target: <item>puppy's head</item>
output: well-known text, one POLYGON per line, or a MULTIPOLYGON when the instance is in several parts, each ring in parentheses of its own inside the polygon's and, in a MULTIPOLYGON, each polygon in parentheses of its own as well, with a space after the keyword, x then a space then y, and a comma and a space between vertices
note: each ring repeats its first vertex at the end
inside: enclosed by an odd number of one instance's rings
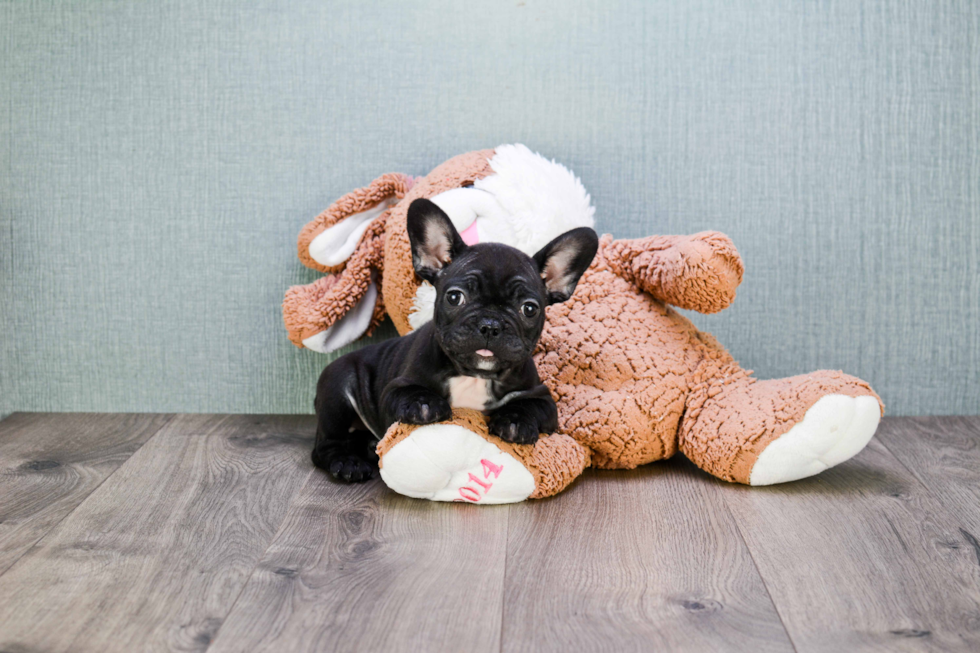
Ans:
POLYGON ((575 229, 560 235, 531 257, 512 247, 497 243, 466 245, 445 213, 431 201, 419 198, 410 205, 407 215, 407 227, 416 275, 433 285, 437 293, 434 311, 435 334, 442 348, 461 371, 477 376, 492 377, 524 363, 531 355, 543 328, 546 305, 567 300, 573 293, 580 277, 592 262, 598 247, 595 231, 586 227, 575 229))

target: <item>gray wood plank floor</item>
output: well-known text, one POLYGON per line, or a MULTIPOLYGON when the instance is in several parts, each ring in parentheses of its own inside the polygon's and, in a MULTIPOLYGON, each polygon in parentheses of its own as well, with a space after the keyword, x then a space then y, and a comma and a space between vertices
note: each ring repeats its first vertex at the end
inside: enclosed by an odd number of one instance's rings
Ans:
POLYGON ((16 414, 0 423, 0 572, 5 571, 51 528, 67 515, 158 430, 173 418, 169 415, 130 415, 57 414, 41 415, 16 414))
POLYGON ((269 416, 16 414, 0 423, 0 652, 56 651, 648 651, 705 651, 980 650, 980 418, 886 418, 871 445, 855 459, 812 479, 770 488, 747 488, 715 481, 680 458, 629 472, 590 472, 554 499, 497 507, 425 503, 394 495, 379 482, 349 487, 332 482, 307 462, 313 431, 312 416, 269 416))

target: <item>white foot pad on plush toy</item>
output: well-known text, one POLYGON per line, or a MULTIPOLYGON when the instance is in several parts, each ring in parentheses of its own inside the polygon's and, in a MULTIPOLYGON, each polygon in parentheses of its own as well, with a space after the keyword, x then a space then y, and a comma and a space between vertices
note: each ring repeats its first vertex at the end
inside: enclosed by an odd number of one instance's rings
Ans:
POLYGON ((410 497, 441 501, 457 501, 489 504, 510 503, 524 501, 536 489, 532 474, 512 456, 465 428, 449 424, 436 424, 418 428, 391 448, 382 458, 380 474, 383 480, 392 490, 410 497))
POLYGON ((796 480, 817 474, 854 456, 864 448, 875 432, 881 416, 878 400, 871 396, 851 397, 843 395, 824 396, 808 409, 803 419, 771 443, 762 451, 754 465, 750 475, 750 485, 768 485, 796 480))

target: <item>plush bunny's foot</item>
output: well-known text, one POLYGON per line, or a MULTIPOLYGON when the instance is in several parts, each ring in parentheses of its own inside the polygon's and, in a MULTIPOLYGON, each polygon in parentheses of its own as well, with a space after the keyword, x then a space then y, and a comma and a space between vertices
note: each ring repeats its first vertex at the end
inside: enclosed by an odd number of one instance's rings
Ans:
POLYGON ((796 480, 812 476, 849 459, 862 450, 874 435, 881 416, 881 410, 877 398, 870 396, 853 397, 835 394, 823 397, 807 410, 802 420, 785 433, 774 440, 760 453, 752 469, 749 480, 750 485, 769 485, 796 480))
POLYGON ((781 483, 811 476, 847 460, 863 449, 873 435, 884 409, 878 397, 866 382, 838 371, 823 370, 788 378, 756 381, 733 363, 700 387, 688 398, 688 410, 681 427, 678 447, 687 457, 704 470, 724 480, 753 485, 781 483))
POLYGON ((535 445, 517 445, 503 441, 487 432, 484 418, 477 410, 455 409, 451 421, 421 426, 398 423, 392 426, 376 448, 381 461, 381 477, 392 490, 407 496, 432 500, 488 504, 510 503, 553 495, 568 486, 589 465, 589 452, 570 437, 559 434, 541 437, 535 445))

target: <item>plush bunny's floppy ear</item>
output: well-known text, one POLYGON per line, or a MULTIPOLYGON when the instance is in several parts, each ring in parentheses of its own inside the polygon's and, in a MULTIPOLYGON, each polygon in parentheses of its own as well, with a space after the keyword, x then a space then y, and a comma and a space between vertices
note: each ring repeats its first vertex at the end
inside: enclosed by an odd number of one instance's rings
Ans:
POLYGON ((571 297, 581 276, 590 265, 598 249, 598 237, 593 229, 586 227, 581 227, 561 234, 536 253, 533 258, 547 287, 549 304, 564 302, 571 297))
POLYGON ((370 225, 383 215, 408 192, 414 182, 410 176, 399 173, 388 173, 377 178, 367 186, 347 193, 302 228, 298 241, 298 255, 303 264, 318 271, 329 273, 339 272, 354 253, 370 225))
POLYGON ((440 271, 468 247, 453 225, 447 214, 434 203, 426 199, 416 199, 409 207, 407 215, 407 230, 412 252, 413 266, 418 277, 434 285, 440 271))
POLYGON ((296 345, 324 353, 335 350, 352 342, 363 335, 369 335, 385 316, 384 302, 379 290, 383 256, 385 218, 371 222, 365 231, 360 243, 342 271, 335 275, 328 275, 308 285, 294 286, 287 291, 283 304, 283 318, 291 341, 296 345))

